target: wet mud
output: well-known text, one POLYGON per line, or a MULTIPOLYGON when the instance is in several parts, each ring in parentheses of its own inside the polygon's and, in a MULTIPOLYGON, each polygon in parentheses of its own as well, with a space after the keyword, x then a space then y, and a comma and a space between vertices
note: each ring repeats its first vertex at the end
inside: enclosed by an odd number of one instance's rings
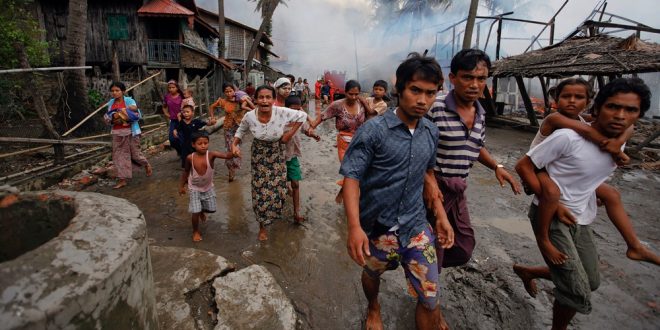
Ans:
MULTIPOLYGON (((293 303, 305 329, 357 329, 363 326, 366 303, 359 280, 361 270, 346 253, 346 227, 343 207, 335 203, 339 164, 336 151, 334 122, 327 121, 316 129, 322 139, 319 143, 303 135, 301 164, 304 178, 301 184, 302 215, 308 220, 302 225, 294 224, 290 199, 282 219, 269 227, 269 241, 262 243, 257 241, 258 225, 251 207, 249 139, 242 146, 244 157, 234 182, 228 183, 227 169, 221 161, 216 162, 214 175, 219 208, 202 226, 203 242, 191 242, 190 216, 187 212, 188 196, 179 196, 177 190, 181 169, 175 152, 167 152, 151 159, 155 174, 149 179, 139 172, 126 188, 116 191, 107 186, 93 186, 88 189, 126 198, 143 210, 148 226, 148 233, 151 244, 199 248, 223 256, 241 268, 254 264, 263 265, 272 273, 293 303)), ((551 327, 552 283, 542 281, 538 283, 540 292, 536 299, 529 297, 511 268, 513 263, 542 264, 526 214, 531 199, 527 196, 514 196, 510 189, 500 187, 491 171, 480 165, 475 165, 469 178, 468 198, 477 244, 472 260, 463 267, 443 270, 441 277, 441 306, 450 326, 456 329, 542 329, 551 327)), ((626 244, 601 209, 593 227, 600 256, 601 286, 593 295, 594 311, 588 315, 578 315, 571 326, 575 329, 657 329, 660 323, 658 267, 625 258, 626 244)), ((660 242, 657 196, 660 191, 660 177, 657 173, 637 169, 617 171, 610 182, 619 189, 640 238, 657 253, 660 242)), ((414 300, 407 294, 403 271, 399 269, 384 274, 379 295, 385 324, 387 329, 414 329, 414 300)), ((493 155, 510 170, 518 159, 527 149, 533 133, 489 128, 486 143, 493 155)), ((220 133, 211 137, 211 149, 224 150, 224 140, 220 133)), ((314 116, 312 104, 308 112, 314 116)))

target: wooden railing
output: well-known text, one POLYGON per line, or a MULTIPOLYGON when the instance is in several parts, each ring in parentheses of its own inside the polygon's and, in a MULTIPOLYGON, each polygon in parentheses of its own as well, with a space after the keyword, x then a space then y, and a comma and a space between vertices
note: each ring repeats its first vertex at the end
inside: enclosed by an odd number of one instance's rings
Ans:
POLYGON ((148 62, 153 63, 180 63, 180 48, 179 41, 175 40, 169 40, 149 39, 147 48, 148 54, 148 62))

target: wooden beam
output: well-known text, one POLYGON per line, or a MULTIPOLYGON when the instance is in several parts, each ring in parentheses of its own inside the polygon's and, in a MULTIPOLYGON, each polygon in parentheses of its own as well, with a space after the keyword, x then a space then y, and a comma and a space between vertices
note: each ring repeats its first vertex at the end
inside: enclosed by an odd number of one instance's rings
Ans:
POLYGON ((523 77, 521 76, 515 76, 518 87, 526 109, 528 118, 530 122, 530 125, 535 126, 539 126, 533 106, 531 100, 524 84, 523 77))
POLYGON ((660 33, 660 29, 650 27, 641 25, 629 25, 621 24, 606 22, 586 21, 582 26, 601 28, 618 28, 630 30, 646 32, 655 33, 660 33))
POLYGON ((64 67, 55 67, 33 68, 11 69, 4 70, 0 70, 0 74, 11 73, 33 72, 48 71, 60 71, 69 70, 92 69, 92 66, 68 66, 64 67))
POLYGON ((37 143, 42 144, 65 145, 110 145, 113 144, 109 141, 84 141, 64 140, 50 139, 30 138, 8 137, 0 137, 0 142, 17 143, 37 143))
POLYGON ((656 129, 655 132, 648 137, 646 139, 636 146, 635 150, 639 152, 640 151, 645 147, 647 146, 657 138, 660 137, 660 128, 658 129, 656 129))
POLYGON ((485 109, 486 110, 486 114, 487 116, 491 116, 496 115, 496 110, 494 101, 490 93, 488 86, 486 85, 483 92, 484 96, 484 98, 479 100, 481 101, 480 102, 485 109))
POLYGON ((550 114, 551 108, 550 102, 549 99, 548 89, 545 81, 543 77, 539 76, 538 77, 541 85, 544 101, 544 105, 545 109, 544 113, 544 117, 550 114))

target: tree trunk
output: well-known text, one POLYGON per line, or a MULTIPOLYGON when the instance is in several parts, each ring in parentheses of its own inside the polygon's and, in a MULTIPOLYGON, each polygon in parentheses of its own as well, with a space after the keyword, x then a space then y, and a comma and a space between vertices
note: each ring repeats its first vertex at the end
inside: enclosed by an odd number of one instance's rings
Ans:
MULTIPOLYGON (((24 84, 25 88, 32 99, 33 105, 50 138, 55 139, 59 139, 61 138, 55 129, 52 123, 43 98, 38 92, 40 88, 38 81, 32 72, 28 72, 24 84)), ((17 41, 13 46, 17 54, 21 67, 26 69, 30 68, 28 57, 25 49, 25 45, 17 41)), ((55 163, 59 164, 63 163, 65 158, 63 145, 58 144, 54 144, 55 163)))
POLYGON ((467 49, 471 48, 472 36, 474 28, 478 6, 478 0, 471 0, 468 17, 467 19, 465 33, 463 42, 462 49, 467 49))
POLYGON ((121 81, 120 70, 118 55, 115 41, 113 40, 111 41, 112 53, 112 77, 113 81, 117 81, 115 82, 121 81))
MULTIPOLYGON (((86 44, 87 22, 87 0, 69 0, 67 21, 66 40, 63 47, 65 56, 64 61, 66 66, 84 66, 86 59, 85 48, 86 44)), ((72 70, 65 71, 66 103, 69 107, 64 107, 62 116, 64 126, 72 126, 79 122, 90 113, 87 82, 84 69, 72 70)), ((98 125, 100 119, 91 120, 80 127, 84 131, 93 131, 98 125)))
MULTIPOLYGON (((40 88, 39 84, 32 72, 26 73, 25 89, 31 97, 34 107, 47 132, 49 133, 49 137, 55 139, 60 139, 60 136, 55 129, 52 123, 42 96, 38 92, 40 88)), ((20 63, 21 68, 29 69, 30 67, 27 54, 25 49, 25 45, 19 42, 17 42, 13 45, 20 63)))
POLYGON ((248 74, 252 66, 252 62, 257 51, 260 40, 264 34, 269 21, 272 19, 272 16, 276 8, 280 1, 274 1, 267 5, 261 10, 265 10, 265 15, 263 15, 263 19, 258 31, 252 44, 247 59, 246 57, 243 73, 243 82, 247 84, 248 74))
POLYGON ((218 0, 218 31, 219 35, 218 48, 218 58, 224 58, 225 40, 225 25, 224 4, 224 0, 218 0))

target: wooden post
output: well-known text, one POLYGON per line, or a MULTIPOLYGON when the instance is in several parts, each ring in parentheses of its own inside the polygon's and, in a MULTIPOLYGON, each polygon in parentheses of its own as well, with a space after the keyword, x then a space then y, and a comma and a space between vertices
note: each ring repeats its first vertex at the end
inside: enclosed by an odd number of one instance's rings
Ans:
POLYGON ((224 0, 218 0, 218 41, 219 39, 218 46, 218 53, 217 57, 221 58, 225 58, 224 51, 226 47, 225 42, 225 21, 224 4, 224 0))
MULTIPOLYGON (((209 89, 209 80, 207 77, 205 80, 205 86, 204 90, 205 90, 204 96, 205 96, 204 100, 206 105, 207 112, 209 112, 210 108, 209 89)), ((201 112, 201 109, 200 110, 201 112)))
POLYGON ((476 18, 477 11, 479 0, 471 0, 469 10, 465 31, 462 47, 462 49, 470 49, 474 26, 476 18))
POLYGON ((486 113, 487 117, 496 115, 496 110, 494 101, 490 93, 488 86, 485 86, 483 93, 484 93, 484 98, 479 100, 481 101, 480 102, 485 109, 486 109, 486 113))
POLYGON ((121 81, 120 74, 120 70, 118 56, 116 47, 116 43, 113 39, 111 42, 112 54, 112 77, 113 81, 121 81))
POLYGON ((523 77, 521 76, 515 76, 518 87, 525 106, 530 124, 532 126, 538 127, 539 126, 533 106, 530 98, 525 87, 523 77))
POLYGON ((548 89, 546 84, 545 81, 542 76, 538 76, 541 85, 544 101, 544 105, 545 109, 544 113, 544 117, 548 115, 550 113, 551 109, 548 93, 548 89))
POLYGON ((502 33, 502 18, 500 17, 499 16, 498 21, 497 35, 496 52, 496 60, 499 60, 500 56, 501 35, 502 33))
POLYGON ((554 44, 554 39, 555 25, 555 21, 554 17, 551 21, 550 30, 550 37, 549 44, 552 45, 554 44))
POLYGON ((598 85, 599 89, 602 89, 605 85, 604 77, 602 75, 598 75, 597 77, 598 85))
POLYGON ((456 36, 455 31, 455 26, 453 26, 452 29, 452 52, 451 54, 453 59, 455 52, 455 46, 456 42, 455 40, 456 36))
POLYGON ((53 146, 55 155, 54 164, 59 165, 59 164, 63 164, 65 160, 64 145, 60 144, 54 144, 53 146))
MULTIPOLYGON (((498 22, 497 34, 496 51, 496 60, 499 60, 500 56, 501 33, 502 29, 502 19, 503 18, 499 17, 497 22, 498 22)), ((498 79, 495 77, 493 77, 493 90, 492 99, 496 102, 497 98, 498 86, 498 79)))
POLYGON ((198 101, 199 99, 199 113, 200 117, 202 113, 201 105, 202 101, 201 96, 202 96, 201 89, 200 80, 198 75, 195 80, 195 93, 197 96, 198 101))
MULTIPOLYGON (((157 98, 158 102, 158 103, 162 103, 163 97, 163 95, 160 89, 158 82, 160 79, 155 78, 153 79, 152 80, 153 88, 157 98)), ((142 66, 144 73, 145 71, 145 76, 148 76, 148 72, 145 64, 142 66)), ((161 112, 156 111, 153 113, 159 113, 161 112)))

